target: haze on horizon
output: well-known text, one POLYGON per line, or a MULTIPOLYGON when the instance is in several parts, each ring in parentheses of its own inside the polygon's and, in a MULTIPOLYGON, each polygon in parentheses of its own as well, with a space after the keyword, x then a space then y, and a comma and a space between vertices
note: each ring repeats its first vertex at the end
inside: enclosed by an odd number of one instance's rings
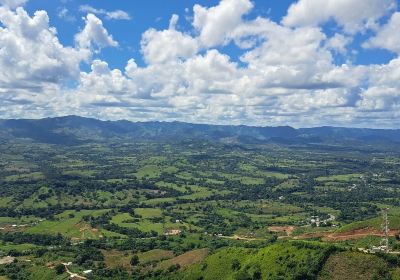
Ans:
POLYGON ((43 1, 25 0, 0 0, 0 119, 15 118, 35 118, 74 115, 111 120, 149 121, 153 120, 219 124, 240 124, 264 126, 290 125, 296 127, 306 127, 330 125, 337 126, 383 128, 400 128, 400 14, 398 0, 330 0, 268 1, 254 0, 172 1, 150 0, 145 3, 126 3, 131 1, 116 0, 106 3, 82 0, 43 1))

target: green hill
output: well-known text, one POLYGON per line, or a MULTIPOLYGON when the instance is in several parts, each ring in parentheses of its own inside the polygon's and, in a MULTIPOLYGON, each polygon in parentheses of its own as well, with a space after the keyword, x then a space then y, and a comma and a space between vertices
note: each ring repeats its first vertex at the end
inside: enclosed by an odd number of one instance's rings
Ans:
MULTIPOLYGON (((336 231, 339 232, 347 232, 360 229, 368 228, 372 228, 377 230, 381 230, 382 225, 383 221, 382 217, 378 216, 378 217, 373 218, 362 221, 359 221, 355 222, 345 225, 336 231)), ((389 215, 388 217, 390 230, 391 229, 396 230, 400 229, 400 216, 393 216, 389 215)))
POLYGON ((259 250, 240 248, 234 248, 220 249, 200 263, 189 268, 183 271, 176 279, 227 279, 315 279, 322 266, 334 248, 326 245, 298 242, 287 242, 285 243, 278 243, 259 250))
POLYGON ((219 279, 224 280, 255 280, 259 279, 278 280, 305 280, 309 279, 326 280, 330 279, 347 280, 399 279, 400 274, 396 264, 399 259, 395 256, 384 257, 380 255, 367 254, 356 251, 350 251, 322 243, 312 242, 279 242, 261 249, 254 249, 235 247, 218 249, 201 262, 183 269, 178 273, 173 275, 168 279, 177 279, 196 280, 200 279, 207 280, 219 279))
POLYGON ((317 280, 357 280, 380 279, 388 279, 389 271, 387 263, 382 259, 377 256, 370 254, 364 254, 357 252, 340 252, 330 256, 323 268, 317 280))

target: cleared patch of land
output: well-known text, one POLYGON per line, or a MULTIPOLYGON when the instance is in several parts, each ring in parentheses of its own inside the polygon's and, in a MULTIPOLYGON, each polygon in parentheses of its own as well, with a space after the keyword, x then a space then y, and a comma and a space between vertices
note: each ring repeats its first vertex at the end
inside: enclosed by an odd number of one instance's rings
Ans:
POLYGON ((181 267, 186 267, 190 265, 192 265, 201 261, 208 255, 209 250, 206 248, 202 249, 199 249, 191 251, 188 252, 171 259, 161 262, 158 267, 161 269, 166 269, 173 265, 178 265, 181 267))

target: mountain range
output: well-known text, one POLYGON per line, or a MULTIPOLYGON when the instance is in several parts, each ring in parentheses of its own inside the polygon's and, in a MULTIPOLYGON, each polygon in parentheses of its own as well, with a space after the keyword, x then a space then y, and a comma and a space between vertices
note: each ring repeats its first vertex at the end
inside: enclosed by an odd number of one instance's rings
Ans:
POLYGON ((339 143, 385 144, 400 145, 400 129, 373 129, 334 127, 329 126, 310 128, 294 128, 289 126, 267 127, 248 126, 197 124, 178 122, 132 122, 123 120, 119 121, 104 121, 76 116, 61 117, 38 119, 16 119, 0 120, 0 140, 21 139, 28 139, 33 141, 52 144, 73 145, 94 141, 104 141, 112 139, 159 141, 169 141, 202 140, 230 143, 263 143, 272 142, 284 144, 339 143))

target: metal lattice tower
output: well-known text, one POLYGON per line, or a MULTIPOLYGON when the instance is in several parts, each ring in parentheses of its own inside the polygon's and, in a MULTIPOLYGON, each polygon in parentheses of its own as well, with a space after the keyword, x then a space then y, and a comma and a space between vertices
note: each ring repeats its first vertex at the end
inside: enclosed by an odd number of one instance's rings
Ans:
POLYGON ((389 229, 388 212, 389 208, 385 208, 383 211, 383 222, 382 227, 384 234, 384 239, 382 240, 384 244, 386 254, 387 253, 389 252, 389 229))

